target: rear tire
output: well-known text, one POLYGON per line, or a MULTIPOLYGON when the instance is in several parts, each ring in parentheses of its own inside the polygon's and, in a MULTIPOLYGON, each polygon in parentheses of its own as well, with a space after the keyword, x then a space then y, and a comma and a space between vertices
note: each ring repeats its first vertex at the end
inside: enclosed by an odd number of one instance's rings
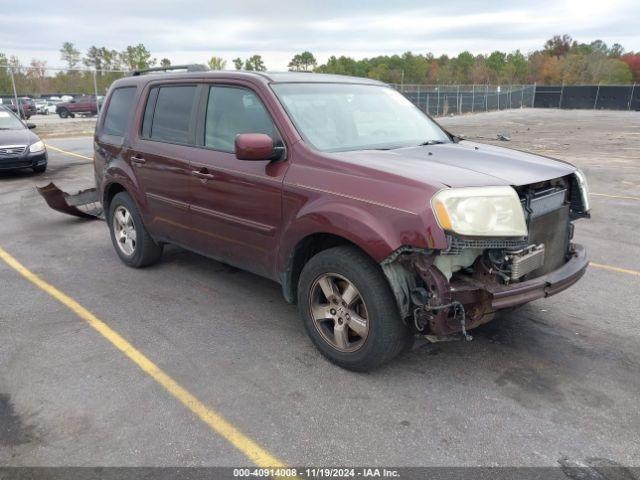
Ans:
POLYGON ((58 113, 60 118, 66 119, 67 118, 70 116, 70 112, 66 109, 62 108, 58 113))
POLYGON ((136 269, 154 264, 160 259, 162 252, 162 247, 153 240, 144 227, 140 213, 135 203, 128 193, 120 192, 114 196, 110 203, 107 218, 112 242, 117 254, 126 265, 136 269))
POLYGON ((302 270, 298 286, 298 308, 306 330, 314 344, 326 358, 342 368, 362 372, 372 370, 397 356, 411 344, 413 334, 401 320, 395 297, 379 265, 357 248, 350 246, 341 246, 325 250, 312 257, 302 270), (324 293, 327 288, 337 288, 334 294, 328 296, 324 293), (344 338, 340 339, 343 328, 348 332, 344 338), (327 277, 331 287, 327 287, 327 277), (353 319, 358 319, 354 325, 353 319))

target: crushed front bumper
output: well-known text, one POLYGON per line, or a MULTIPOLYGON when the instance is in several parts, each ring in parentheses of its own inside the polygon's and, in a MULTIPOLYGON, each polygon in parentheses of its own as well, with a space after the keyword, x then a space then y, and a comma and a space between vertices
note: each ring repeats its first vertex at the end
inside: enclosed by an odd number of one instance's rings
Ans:
POLYGON ((547 297, 563 291, 578 281, 584 274, 589 263, 583 246, 574 244, 572 258, 560 268, 545 275, 526 281, 509 285, 500 285, 485 287, 491 295, 491 306, 495 310, 517 306, 541 298, 547 297))
POLYGON ((433 263, 433 257, 423 253, 412 251, 393 256, 382 266, 389 280, 404 318, 413 316, 418 331, 438 336, 444 336, 462 331, 461 317, 456 312, 456 308, 464 307, 464 323, 467 330, 492 320, 498 310, 517 306, 561 292, 577 282, 584 274, 588 265, 585 249, 581 245, 570 244, 570 258, 560 268, 535 278, 508 284, 498 283, 494 277, 477 273, 472 275, 464 274, 454 274, 450 281, 433 263), (426 299, 417 301, 410 293, 421 289, 426 292, 426 299), (417 276, 421 282, 412 281, 417 276), (398 268, 398 262, 405 268, 398 268), (423 328, 418 328, 419 324, 423 324, 423 328), (416 321, 416 315, 421 317, 416 321))

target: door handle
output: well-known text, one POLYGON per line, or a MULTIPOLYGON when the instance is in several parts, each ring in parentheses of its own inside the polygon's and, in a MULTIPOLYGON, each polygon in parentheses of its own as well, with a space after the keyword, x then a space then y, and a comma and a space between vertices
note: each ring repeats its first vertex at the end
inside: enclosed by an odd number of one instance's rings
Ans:
POLYGON ((144 164, 146 161, 144 158, 139 155, 136 154, 131 157, 131 162, 136 165, 140 166, 144 164))
POLYGON ((191 172, 194 176, 203 180, 211 180, 215 178, 215 174, 210 173, 206 168, 204 168, 200 170, 194 170, 191 172))

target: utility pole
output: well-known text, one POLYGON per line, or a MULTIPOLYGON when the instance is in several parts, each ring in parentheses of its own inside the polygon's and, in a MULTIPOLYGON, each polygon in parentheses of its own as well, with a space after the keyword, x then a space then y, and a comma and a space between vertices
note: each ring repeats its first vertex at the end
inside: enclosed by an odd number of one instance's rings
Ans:
POLYGON ((97 71, 93 71, 93 79, 95 96, 96 106, 97 115, 99 116, 100 114, 100 106, 98 98, 97 76, 97 71))
POLYGON ((18 99, 15 81, 14 74, 14 67, 12 66, 7 68, 9 68, 11 78, 12 86, 16 108, 18 115, 21 119, 24 115, 21 112, 21 108, 18 99))

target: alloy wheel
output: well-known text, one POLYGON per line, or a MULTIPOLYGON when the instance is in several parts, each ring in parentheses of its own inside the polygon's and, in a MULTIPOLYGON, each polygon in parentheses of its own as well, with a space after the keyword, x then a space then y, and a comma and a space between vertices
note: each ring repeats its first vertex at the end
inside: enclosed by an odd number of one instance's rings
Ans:
POLYGON ((113 221, 113 226, 116 242, 119 248, 125 255, 130 256, 134 254, 137 241, 137 235, 132 215, 125 206, 120 205, 114 210, 113 221))
POLYGON ((309 307, 314 326, 326 342, 338 351, 345 352, 353 352, 363 347, 369 332, 369 316, 363 298, 353 283, 343 276, 335 273, 327 273, 319 276, 312 285, 309 300, 309 307))

